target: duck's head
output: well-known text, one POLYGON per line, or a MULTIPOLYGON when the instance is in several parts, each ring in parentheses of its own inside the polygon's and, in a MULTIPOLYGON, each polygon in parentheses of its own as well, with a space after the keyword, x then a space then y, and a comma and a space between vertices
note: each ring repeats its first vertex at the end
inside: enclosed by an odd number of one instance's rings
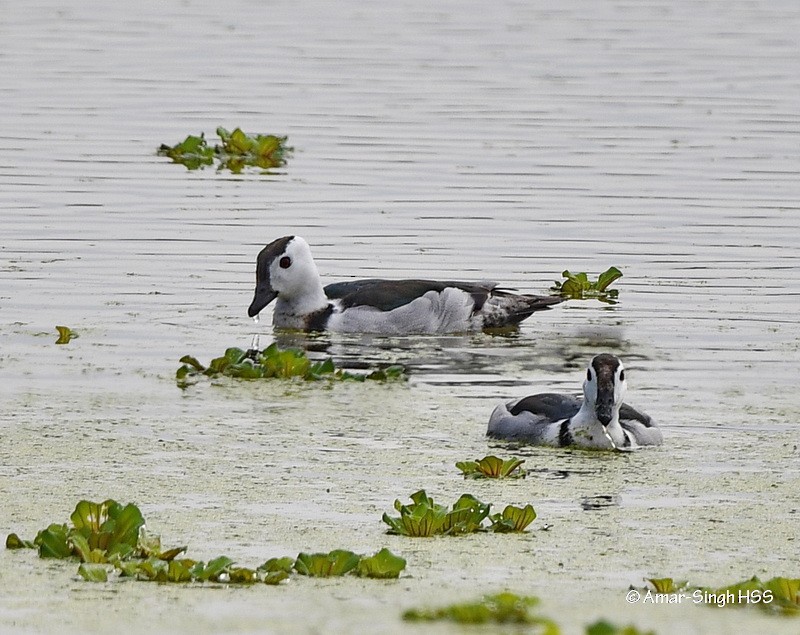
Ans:
POLYGON ((589 365, 583 387, 585 400, 593 406, 597 418, 604 427, 609 425, 617 416, 625 394, 626 388, 625 369, 620 359, 613 355, 604 353, 594 357, 589 365))
POLYGON ((301 236, 286 236, 275 240, 262 249, 257 258, 255 295, 248 309, 248 316, 254 317, 277 297, 293 302, 309 295, 316 301, 321 289, 319 274, 307 243, 301 236))

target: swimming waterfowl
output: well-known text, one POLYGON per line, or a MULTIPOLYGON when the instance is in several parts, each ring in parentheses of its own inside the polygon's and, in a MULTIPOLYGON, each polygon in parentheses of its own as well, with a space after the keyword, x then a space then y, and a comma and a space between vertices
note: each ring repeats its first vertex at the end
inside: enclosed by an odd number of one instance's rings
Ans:
POLYGON ((648 445, 661 445, 662 434, 651 417, 623 402, 626 389, 625 369, 620 359, 614 355, 604 353, 594 357, 588 367, 583 385, 583 399, 577 396, 549 393, 536 394, 496 406, 490 418, 486 436, 501 439, 519 441, 532 444, 559 447, 571 446, 595 449, 626 449, 648 445))
POLYGON ((400 335, 462 333, 517 324, 537 311, 544 310, 562 301, 561 297, 516 294, 500 288, 493 282, 462 282, 409 279, 405 280, 366 279, 335 283, 323 287, 308 244, 301 236, 286 236, 269 243, 257 257, 255 295, 247 313, 253 318, 271 302, 277 299, 273 317, 273 326, 310 331, 326 330, 355 333, 374 333, 400 335))

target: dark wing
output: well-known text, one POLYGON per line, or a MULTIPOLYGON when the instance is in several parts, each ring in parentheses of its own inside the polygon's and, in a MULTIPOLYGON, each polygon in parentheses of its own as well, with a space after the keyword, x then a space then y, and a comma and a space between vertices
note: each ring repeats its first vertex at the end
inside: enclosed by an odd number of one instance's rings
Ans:
POLYGON ((510 410, 511 415, 517 415, 526 410, 548 421, 559 421, 571 418, 579 411, 583 398, 577 396, 549 393, 542 393, 522 398, 510 410))
POLYGON ((330 284, 323 288, 326 296, 331 299, 340 299, 343 308, 362 306, 371 306, 383 311, 389 311, 405 305, 431 291, 441 292, 448 287, 458 288, 470 294, 475 304, 473 311, 479 310, 490 296, 495 287, 494 283, 470 283, 447 281, 436 281, 412 279, 401 280, 364 279, 330 284))
POLYGON ((624 421, 628 420, 637 421, 645 427, 656 427, 656 424, 650 416, 634 408, 626 403, 623 403, 620 408, 619 417, 624 428, 624 421))

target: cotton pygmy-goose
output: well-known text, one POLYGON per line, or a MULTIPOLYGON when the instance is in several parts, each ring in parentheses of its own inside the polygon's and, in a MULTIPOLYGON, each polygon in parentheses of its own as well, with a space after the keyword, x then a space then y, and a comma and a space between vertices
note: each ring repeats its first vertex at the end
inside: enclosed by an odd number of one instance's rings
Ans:
POLYGON ((549 393, 536 394, 496 406, 490 418, 487 435, 495 438, 556 447, 572 446, 596 449, 625 449, 647 445, 658 445, 662 443, 662 434, 651 417, 623 402, 626 386, 625 368, 619 358, 610 354, 600 354, 591 359, 583 385, 583 399, 577 396, 549 393))
POLYGON ((335 283, 323 287, 308 244, 300 236, 287 236, 271 242, 258 254, 256 270, 256 286, 254 298, 248 310, 248 316, 254 317, 271 302, 277 298, 272 322, 276 327, 314 331, 326 330, 355 333, 374 333, 396 335, 462 333, 515 325, 537 311, 543 310, 562 301, 561 297, 516 294, 499 288, 492 282, 462 282, 409 279, 403 280, 366 279, 335 283))

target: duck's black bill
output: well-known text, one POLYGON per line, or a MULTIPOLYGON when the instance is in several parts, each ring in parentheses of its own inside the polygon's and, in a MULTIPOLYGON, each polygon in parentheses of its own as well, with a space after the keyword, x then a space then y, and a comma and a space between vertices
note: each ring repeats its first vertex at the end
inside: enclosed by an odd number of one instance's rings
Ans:
POLYGON ((603 426, 607 426, 611 421, 613 417, 613 403, 599 402, 596 405, 596 414, 597 418, 603 426))
POLYGON ((271 302, 277 297, 277 293, 270 286, 258 286, 256 289, 253 301, 252 302, 248 309, 248 317, 254 317, 271 302))

